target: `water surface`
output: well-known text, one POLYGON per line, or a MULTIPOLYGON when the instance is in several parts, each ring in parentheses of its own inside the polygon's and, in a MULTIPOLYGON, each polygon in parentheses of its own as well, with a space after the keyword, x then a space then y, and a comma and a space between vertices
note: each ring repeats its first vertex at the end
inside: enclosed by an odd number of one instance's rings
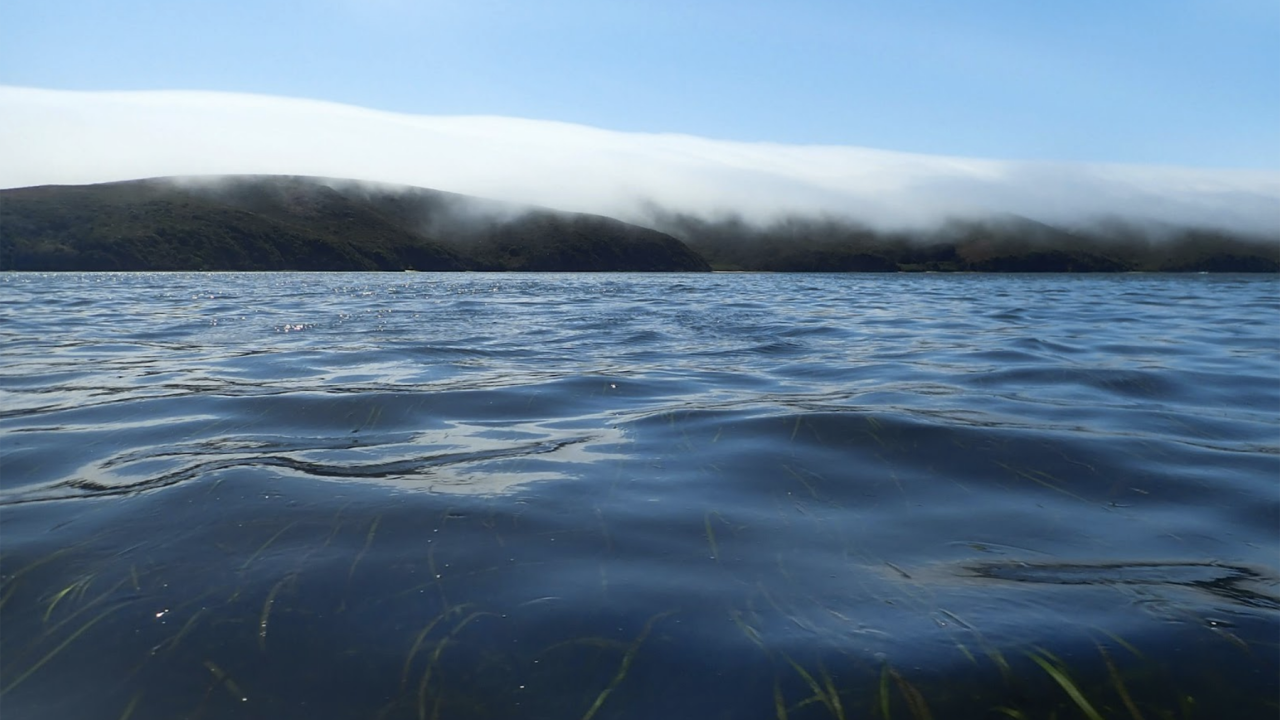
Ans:
POLYGON ((1274 278, 1241 276, 795 275, 509 275, 423 274, 0 274, 0 710, 6 718, 449 718, 1276 717, 1280 684, 1280 286, 1274 278))

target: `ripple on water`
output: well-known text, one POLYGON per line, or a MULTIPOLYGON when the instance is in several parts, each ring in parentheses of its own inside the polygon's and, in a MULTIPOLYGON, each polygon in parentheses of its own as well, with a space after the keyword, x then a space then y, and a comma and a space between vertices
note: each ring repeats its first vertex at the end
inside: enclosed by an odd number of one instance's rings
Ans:
POLYGON ((1269 278, 1129 276, 505 276, 417 275, 1 275, 0 448, 0 688, 6 713, 36 717, 386 717, 965 717, 1008 711, 1028 717, 1088 715, 1068 685, 1102 717, 1178 717, 1190 702, 1238 717, 1274 717, 1280 619, 1274 549, 1280 542, 1280 420, 1280 321, 1275 285, 1269 278))

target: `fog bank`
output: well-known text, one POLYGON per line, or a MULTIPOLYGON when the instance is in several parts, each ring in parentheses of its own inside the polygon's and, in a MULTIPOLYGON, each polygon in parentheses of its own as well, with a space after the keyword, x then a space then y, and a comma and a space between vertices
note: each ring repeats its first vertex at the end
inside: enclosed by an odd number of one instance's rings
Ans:
POLYGON ((226 93, 178 91, 95 93, 0 87, 0 187, 101 182, 160 176, 214 174, 281 174, 338 177, 417 186, 646 222, 654 209, 712 219, 730 217, 763 223, 784 216, 847 217, 880 228, 927 226, 945 219, 1011 213, 1058 225, 1077 225, 1104 218, 1273 233, 1280 230, 1280 171, 1222 170, 1170 167, 1026 162, 934 156, 849 147, 730 142, 681 135, 625 133, 555 122, 495 117, 443 117, 396 114, 324 102, 226 93))

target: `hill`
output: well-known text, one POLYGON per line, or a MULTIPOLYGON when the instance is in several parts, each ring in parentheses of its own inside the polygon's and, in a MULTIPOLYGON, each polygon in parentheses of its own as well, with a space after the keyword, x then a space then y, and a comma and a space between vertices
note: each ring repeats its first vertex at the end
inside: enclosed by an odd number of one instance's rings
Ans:
POLYGON ((784 218, 762 226, 731 218, 713 221, 691 216, 656 213, 652 219, 652 225, 681 239, 719 270, 830 272, 962 271, 977 272, 1280 272, 1280 231, 1264 236, 1207 228, 1141 226, 1115 221, 1072 228, 1057 227, 1014 215, 951 222, 930 230, 884 231, 841 218, 784 218))
POLYGON ((704 271, 710 269, 701 257, 670 235, 605 217, 512 206, 433 190, 293 176, 234 176, 211 178, 164 178, 80 186, 48 186, 0 190, 0 270, 343 270, 704 271))
POLYGON ((711 269, 798 272, 976 271, 981 272, 1280 272, 1280 231, 1265 237, 1205 228, 1161 227, 1112 221, 1071 228, 1057 227, 1012 214, 952 222, 929 230, 885 231, 842 218, 794 217, 756 225, 731 218, 718 220, 654 211, 647 228, 606 217, 519 206, 428 189, 340 180, 289 176, 228 176, 200 178, 167 178, 78 186, 48 186, 0 190, 0 270, 85 270, 534 271, 705 271, 711 269))

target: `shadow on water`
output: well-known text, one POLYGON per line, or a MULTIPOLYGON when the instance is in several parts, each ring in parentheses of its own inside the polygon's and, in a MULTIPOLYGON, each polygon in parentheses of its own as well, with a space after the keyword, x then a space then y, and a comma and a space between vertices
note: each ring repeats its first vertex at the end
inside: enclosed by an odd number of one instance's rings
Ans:
POLYGON ((994 563, 972 565, 968 568, 978 577, 1016 582, 1064 585, 1093 585, 1174 586, 1205 592, 1221 600, 1259 609, 1280 610, 1280 595, 1277 591, 1280 581, 1258 569, 1203 562, 1168 563, 1154 562, 1132 562, 1128 563, 1070 564, 994 563))

